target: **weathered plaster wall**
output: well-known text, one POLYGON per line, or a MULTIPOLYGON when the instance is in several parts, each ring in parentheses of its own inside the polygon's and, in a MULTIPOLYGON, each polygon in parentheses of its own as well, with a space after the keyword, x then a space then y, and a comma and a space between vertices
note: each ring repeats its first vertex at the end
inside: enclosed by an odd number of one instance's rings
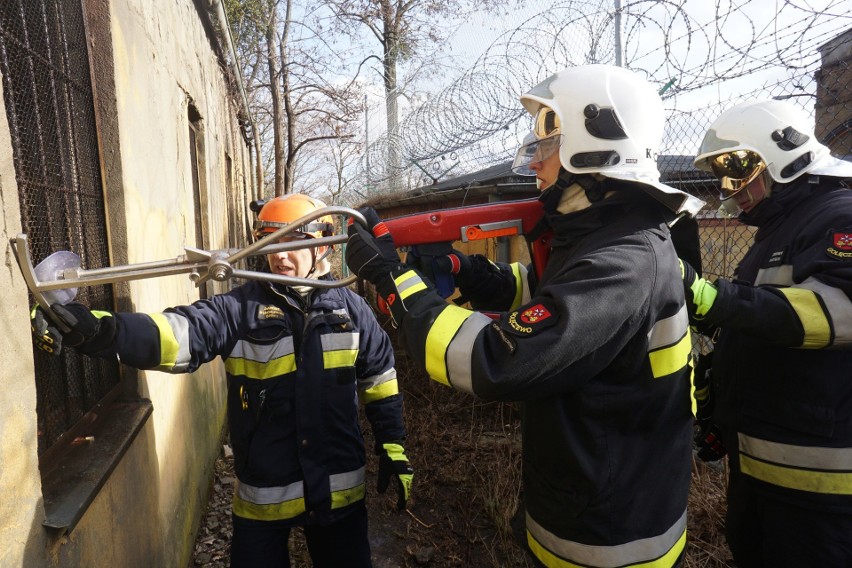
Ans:
MULTIPOLYGON (((155 372, 140 373, 139 394, 153 401, 153 414, 74 530, 60 539, 44 530, 36 436, 36 402, 26 288, 7 245, 0 282, 5 294, 0 307, 0 360, 0 493, 0 566, 51 567, 150 566, 179 567, 187 566, 225 420, 225 386, 223 366, 219 358, 190 375, 171 375, 155 372)), ((121 246, 119 255, 131 263, 176 258, 186 245, 195 246, 195 214, 189 152, 188 104, 194 104, 203 119, 204 130, 208 244, 213 248, 228 248, 228 207, 245 199, 226 194, 225 152, 233 161, 233 184, 240 189, 250 167, 248 152, 238 127, 233 97, 192 0, 113 0, 109 3, 119 147, 105 150, 120 153, 123 204, 108 203, 108 211, 123 208, 123 215, 108 215, 111 240, 121 246)), ((129 286, 129 303, 135 311, 154 312, 198 299, 198 291, 185 275, 133 282, 129 286)), ((7 121, 0 112, 0 198, 3 204, 3 243, 20 231, 18 200, 7 121)), ((226 285, 216 284, 216 291, 226 290, 226 285)))

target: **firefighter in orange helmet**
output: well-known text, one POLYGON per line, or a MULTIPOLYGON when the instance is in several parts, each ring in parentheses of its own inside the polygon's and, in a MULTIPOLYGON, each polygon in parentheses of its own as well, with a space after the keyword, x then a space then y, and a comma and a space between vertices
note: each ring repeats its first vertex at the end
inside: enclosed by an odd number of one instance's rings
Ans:
MULTIPOLYGON (((154 314, 95 312, 78 303, 50 306, 72 330, 63 336, 46 324, 41 310, 35 310, 33 326, 37 343, 55 349, 60 343, 91 355, 106 358, 117 357, 133 367, 185 374, 220 355, 224 361, 228 382, 227 409, 237 482, 234 489, 231 563, 233 567, 290 566, 288 539, 291 528, 302 525, 314 567, 371 567, 365 502, 366 456, 356 399, 360 398, 373 431, 379 462, 377 486, 381 494, 395 481, 398 508, 405 508, 414 474, 403 449, 405 431, 391 342, 364 300, 347 288, 296 286, 253 280, 224 294, 154 314)), ((309 247, 266 255, 271 273, 296 278, 329 279, 328 247, 309 247)), ((258 214, 255 237, 274 231, 324 207, 324 203, 304 195, 287 195, 269 200, 258 214)), ((282 238, 287 241, 316 238, 332 233, 331 218, 322 216, 282 238)))

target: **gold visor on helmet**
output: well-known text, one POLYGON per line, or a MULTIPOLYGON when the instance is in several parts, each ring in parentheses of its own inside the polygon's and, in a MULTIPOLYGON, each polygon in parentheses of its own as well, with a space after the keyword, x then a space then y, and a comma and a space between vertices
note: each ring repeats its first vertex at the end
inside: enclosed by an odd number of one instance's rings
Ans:
POLYGON ((549 137, 555 134, 561 133, 561 123, 559 118, 553 110, 546 106, 542 106, 535 115, 533 131, 537 139, 541 139, 549 137))
POLYGON ((766 164, 758 154, 749 150, 737 150, 717 155, 708 159, 712 172, 720 180, 722 199, 728 199, 734 196, 766 170, 766 164))

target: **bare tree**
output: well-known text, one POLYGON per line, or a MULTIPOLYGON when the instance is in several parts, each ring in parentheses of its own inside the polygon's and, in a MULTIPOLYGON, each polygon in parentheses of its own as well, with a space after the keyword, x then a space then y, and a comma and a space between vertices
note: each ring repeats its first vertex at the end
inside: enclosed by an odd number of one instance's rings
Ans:
POLYGON ((228 0, 226 4, 252 105, 256 120, 260 125, 258 134, 267 170, 272 170, 272 185, 268 192, 276 196, 293 192, 298 176, 298 164, 310 162, 298 158, 319 141, 351 136, 350 127, 360 112, 360 93, 355 82, 335 65, 341 58, 310 25, 317 20, 312 14, 318 7, 300 4, 294 0, 228 0), (300 17, 293 17, 298 8, 300 17))
POLYGON ((391 172, 399 168, 398 133, 399 113, 397 100, 400 93, 398 78, 399 64, 404 61, 431 56, 453 29, 449 22, 460 21, 463 16, 475 10, 492 10, 506 5, 507 1, 493 0, 326 0, 327 4, 333 9, 338 20, 340 30, 354 37, 365 27, 381 46, 381 55, 372 54, 361 62, 376 56, 381 62, 384 91, 388 139, 388 161, 391 172))

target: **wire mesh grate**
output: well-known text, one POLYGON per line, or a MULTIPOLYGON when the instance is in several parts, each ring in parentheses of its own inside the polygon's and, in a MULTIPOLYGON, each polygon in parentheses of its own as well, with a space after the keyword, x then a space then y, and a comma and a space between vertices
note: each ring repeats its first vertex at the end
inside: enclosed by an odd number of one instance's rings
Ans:
MULTIPOLYGON (((109 262, 104 200, 100 175, 97 136, 82 7, 79 2, 60 0, 10 0, 0 3, 0 69, 2 73, 5 104, 11 134, 23 229, 28 236, 34 262, 38 263, 54 251, 69 250, 79 254, 85 267, 107 266, 109 262)), ((69 349, 56 358, 35 349, 35 374, 37 397, 39 456, 119 383, 118 362, 87 358, 69 349)), ((112 288, 100 286, 79 289, 78 300, 92 308, 113 309, 112 288)))

